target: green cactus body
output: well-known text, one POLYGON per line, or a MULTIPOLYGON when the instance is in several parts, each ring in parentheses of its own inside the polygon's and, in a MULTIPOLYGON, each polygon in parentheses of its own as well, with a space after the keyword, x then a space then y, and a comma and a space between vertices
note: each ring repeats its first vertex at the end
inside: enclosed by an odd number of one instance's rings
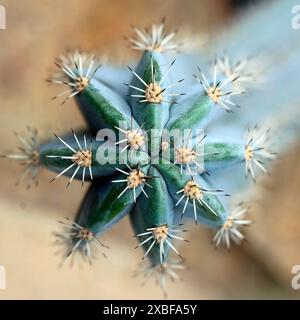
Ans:
POLYGON ((199 90, 201 89, 197 87, 197 91, 178 102, 178 104, 173 105, 170 112, 170 118, 167 125, 167 129, 170 130, 176 129, 183 130, 188 128, 192 128, 194 129, 198 128, 202 128, 206 121, 208 121, 209 115, 212 111, 214 107, 214 104, 209 97, 199 90))
MULTIPOLYGON (((268 130, 262 132, 257 126, 249 131, 247 139, 235 134, 231 122, 226 135, 222 129, 217 138, 211 139, 210 134, 216 122, 231 117, 233 109, 239 106, 234 102, 235 96, 244 92, 236 88, 241 74, 236 69, 224 76, 225 71, 220 67, 224 61, 215 59, 211 75, 205 75, 199 67, 194 84, 186 87, 186 92, 179 93, 182 71, 176 82, 171 81, 171 72, 176 72, 176 62, 166 63, 165 52, 176 52, 177 45, 173 44, 175 33, 166 34, 163 23, 152 27, 152 35, 145 29, 135 29, 138 37, 130 40, 134 49, 144 51, 135 71, 129 67, 127 93, 112 84, 107 85, 94 57, 77 52, 59 62, 62 74, 60 79, 52 82, 70 85, 72 91, 63 103, 74 96, 89 128, 78 137, 75 133, 41 144, 37 138, 37 132, 29 129, 29 139, 18 136, 23 149, 21 154, 5 156, 11 159, 26 160, 28 170, 32 170, 32 180, 36 180, 37 170, 40 165, 58 173, 54 180, 62 176, 70 177, 68 185, 74 180, 92 180, 91 186, 85 197, 75 220, 62 223, 73 231, 59 236, 67 246, 66 257, 79 250, 90 262, 92 258, 91 245, 97 243, 104 247, 97 237, 112 227, 123 217, 128 214, 140 246, 144 249, 144 258, 149 258, 150 265, 146 272, 158 271, 161 277, 171 274, 172 267, 179 268, 171 259, 171 252, 181 257, 174 244, 179 240, 187 241, 179 234, 186 231, 181 228, 181 217, 190 217, 206 226, 219 229, 213 239, 217 247, 223 242, 229 249, 231 241, 241 242, 245 239, 239 228, 252 222, 243 218, 246 212, 243 208, 229 209, 224 192, 214 185, 214 179, 222 169, 235 170, 234 165, 244 163, 245 173, 255 179, 258 173, 266 171, 266 162, 276 156, 269 147, 268 130), (175 129, 182 133, 187 130, 191 133, 181 146, 174 138, 165 141, 163 135, 164 130, 170 131, 175 129), (196 151, 199 128, 205 131, 209 124, 212 129, 198 142, 204 144, 203 152, 196 151), (95 136, 99 129, 111 130, 116 139, 106 141, 101 134, 95 136), (107 154, 112 154, 115 161, 105 162, 107 154), (170 157, 165 157, 165 153, 170 153, 170 157)), ((185 77, 191 77, 192 73, 186 72, 185 77)))
MULTIPOLYGON (((143 127, 146 130, 153 128, 162 129, 167 121, 169 113, 169 108, 168 103, 164 102, 158 103, 147 101, 147 97, 144 98, 140 97, 132 97, 130 101, 132 108, 133 113, 139 124, 144 124, 143 127)), ((139 81, 141 80, 134 75, 132 80, 131 85, 138 88, 146 89, 146 93, 147 91, 146 84, 150 85, 154 83, 161 88, 158 84, 162 78, 162 73, 161 66, 166 64, 162 56, 158 54, 147 52, 146 51, 143 55, 139 64, 137 67, 136 74, 140 76, 144 82, 139 81)), ((129 93, 133 95, 140 93, 140 91, 132 88, 130 88, 129 93)), ((156 94, 160 92, 160 88, 152 88, 159 91, 156 94)))
POLYGON ((93 81, 78 97, 78 102, 81 107, 83 114, 87 115, 86 118, 90 120, 93 125, 96 129, 96 133, 100 128, 108 128, 113 129, 117 126, 122 122, 127 122, 128 126, 130 123, 130 108, 124 100, 109 88, 99 82, 93 81))
POLYGON ((204 155, 205 168, 208 170, 213 170, 225 167, 239 163, 244 161, 245 155, 245 146, 241 143, 230 143, 223 141, 225 142, 209 142, 205 143, 204 148, 204 155))

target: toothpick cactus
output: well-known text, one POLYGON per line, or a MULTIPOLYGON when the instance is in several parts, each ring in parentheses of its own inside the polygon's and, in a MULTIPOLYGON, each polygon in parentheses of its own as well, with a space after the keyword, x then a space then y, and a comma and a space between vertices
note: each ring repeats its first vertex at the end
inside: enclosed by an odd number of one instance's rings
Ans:
MULTIPOLYGON (((72 132, 49 142, 39 143, 36 130, 29 129, 27 136, 18 135, 21 145, 20 154, 4 155, 8 158, 19 160, 26 165, 25 174, 32 173, 28 178, 35 182, 40 165, 55 172, 52 182, 66 175, 67 188, 74 180, 80 180, 82 184, 89 180, 90 185, 75 220, 61 221, 63 229, 57 236, 57 242, 63 245, 65 258, 79 253, 91 264, 98 249, 107 256, 107 246, 101 242, 101 235, 115 225, 119 220, 128 215, 138 243, 136 248, 143 248, 144 252, 141 257, 149 263, 136 273, 147 277, 152 274, 156 277, 164 291, 166 278, 177 279, 176 271, 183 269, 184 248, 181 244, 188 241, 187 231, 182 224, 186 217, 214 229, 213 241, 217 247, 223 243, 229 249, 232 241, 239 243, 246 240, 240 229, 252 223, 246 216, 248 209, 240 205, 232 209, 228 201, 229 192, 214 184, 214 179, 222 175, 222 169, 231 170, 245 181, 249 173, 254 182, 258 174, 267 172, 268 161, 273 159, 276 154, 272 148, 269 130, 254 125, 247 134, 245 125, 228 119, 232 117, 244 95, 249 83, 253 82, 255 70, 247 72, 247 61, 231 61, 228 55, 213 58, 212 65, 199 66, 195 64, 194 75, 177 71, 176 62, 169 54, 176 54, 179 48, 175 33, 166 33, 164 21, 160 24, 152 25, 151 30, 134 28, 136 37, 129 39, 133 49, 142 50, 142 56, 135 68, 129 66, 127 72, 128 83, 118 83, 117 73, 113 82, 108 80, 96 57, 77 51, 55 61, 59 71, 50 81, 65 88, 55 98, 61 98, 64 105, 73 96, 89 127, 83 132, 72 132), (221 133, 213 133, 214 123, 220 123, 224 118, 229 123, 221 133), (235 129, 244 130, 244 135, 235 134, 235 129), (186 77, 191 85, 184 86, 186 77)), ((185 64, 185 58, 181 56, 181 64, 185 64)), ((184 45, 180 45, 180 50, 184 51, 184 45)))

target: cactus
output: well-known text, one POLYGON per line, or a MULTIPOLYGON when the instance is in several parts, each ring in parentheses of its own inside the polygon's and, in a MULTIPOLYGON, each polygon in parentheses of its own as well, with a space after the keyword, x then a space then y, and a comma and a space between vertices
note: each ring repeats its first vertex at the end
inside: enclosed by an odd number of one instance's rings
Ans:
POLYGON ((134 28, 135 37, 128 39, 133 49, 142 51, 141 59, 135 68, 128 66, 127 83, 117 85, 118 79, 109 82, 96 57, 76 51, 55 61, 60 72, 48 81, 66 88, 53 99, 62 99, 63 105, 73 96, 89 127, 81 133, 73 131, 61 137, 57 136, 53 140, 39 143, 36 130, 28 128, 28 135, 17 135, 21 145, 19 154, 4 154, 6 158, 19 160, 26 165, 24 174, 29 176, 28 188, 35 181, 40 165, 56 173, 51 182, 63 176, 68 176, 67 188, 75 180, 90 181, 91 185, 83 200, 75 221, 68 219, 61 221, 62 231, 56 234, 57 242, 63 246, 65 258, 78 253, 91 264, 98 250, 106 257, 108 245, 101 243, 100 236, 125 216, 129 216, 138 243, 136 248, 143 248, 142 259, 148 260, 137 273, 146 277, 154 275, 165 293, 167 277, 173 280, 178 278, 176 271, 184 269, 183 262, 184 253, 176 246, 189 240, 182 236, 188 231, 181 225, 185 218, 190 218, 215 230, 213 241, 217 247, 223 243, 229 250, 232 242, 239 243, 246 241, 240 229, 252 223, 246 216, 249 209, 241 204, 232 209, 228 202, 228 191, 216 183, 224 170, 233 173, 232 183, 240 186, 249 184, 249 175, 254 182, 260 174, 267 173, 268 163, 276 157, 269 128, 255 125, 246 132, 246 127, 239 103, 256 77, 255 72, 248 72, 249 60, 233 61, 228 54, 213 59, 212 66, 199 66, 194 71, 194 80, 185 85, 185 77, 191 78, 191 74, 181 74, 182 67, 192 56, 181 57, 181 67, 176 71, 177 60, 170 60, 169 55, 185 49, 183 45, 176 41, 176 32, 166 33, 164 20, 148 29, 134 28), (214 122, 219 130, 214 133, 214 122))

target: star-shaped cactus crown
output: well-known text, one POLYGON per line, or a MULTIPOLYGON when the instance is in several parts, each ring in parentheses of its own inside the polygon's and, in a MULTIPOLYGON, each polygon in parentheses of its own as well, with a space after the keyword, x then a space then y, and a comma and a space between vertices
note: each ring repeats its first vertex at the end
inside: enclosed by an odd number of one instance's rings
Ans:
POLYGON ((164 289, 166 274, 172 279, 178 278, 174 269, 183 269, 179 264, 172 264, 171 255, 184 256, 184 248, 177 249, 176 245, 187 241, 181 234, 187 231, 181 227, 182 217, 189 217, 209 227, 219 229, 213 239, 217 246, 223 241, 229 249, 231 239, 237 242, 245 239, 238 228, 250 224, 250 220, 242 219, 246 211, 240 207, 234 210, 228 209, 226 193, 214 184, 214 177, 222 174, 220 169, 227 168, 236 171, 235 167, 244 164, 246 175, 250 173, 254 180, 258 171, 266 171, 264 161, 274 157, 274 153, 270 148, 268 137, 269 132, 258 133, 259 129, 254 127, 247 138, 230 135, 206 135, 205 131, 209 123, 229 112, 229 117, 238 105, 235 99, 244 92, 237 83, 251 78, 242 74, 241 63, 229 63, 228 58, 214 59, 211 70, 195 65, 194 86, 184 87, 184 78, 194 74, 176 72, 176 61, 168 55, 177 51, 174 32, 166 33, 164 20, 162 24, 154 25, 149 29, 134 28, 137 37, 129 40, 134 49, 143 50, 142 56, 135 68, 128 66, 126 88, 122 83, 116 85, 118 78, 111 84, 105 75, 105 65, 101 68, 95 57, 78 51, 61 58, 56 62, 60 72, 49 81, 67 87, 54 98, 65 97, 63 103, 74 97, 88 125, 88 130, 78 133, 72 132, 39 145, 34 131, 30 131, 31 137, 18 136, 21 143, 20 154, 4 154, 7 158, 21 160, 32 170, 32 179, 35 180, 37 167, 41 165, 57 173, 52 181, 63 176, 69 176, 67 186, 75 179, 92 182, 74 221, 63 222, 63 232, 56 233, 58 243, 67 247, 63 254, 66 258, 79 251, 91 263, 95 254, 92 244, 104 246, 98 238, 126 215, 130 215, 130 220, 140 246, 144 249, 143 258, 147 258, 150 266, 145 269, 146 276, 155 273, 164 289))

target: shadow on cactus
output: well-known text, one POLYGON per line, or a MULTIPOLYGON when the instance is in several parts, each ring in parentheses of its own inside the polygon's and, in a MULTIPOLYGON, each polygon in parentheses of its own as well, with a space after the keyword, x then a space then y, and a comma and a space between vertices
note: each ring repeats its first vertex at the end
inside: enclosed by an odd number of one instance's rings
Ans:
POLYGON ((249 173, 254 180, 259 172, 266 172, 266 162, 276 156, 269 148, 268 132, 254 127, 246 138, 232 134, 204 135, 207 125, 227 112, 230 116, 239 105, 235 102, 236 97, 245 93, 243 88, 247 79, 252 79, 249 74, 243 74, 243 65, 239 63, 229 65, 229 57, 214 60, 213 65, 205 71, 203 67, 195 65, 194 85, 182 92, 183 77, 193 77, 193 73, 176 76, 176 61, 169 57, 170 52, 176 52, 175 33, 166 34, 164 23, 152 26, 151 32, 135 28, 136 38, 130 39, 133 48, 144 51, 135 69, 130 67, 127 75, 128 81, 121 90, 115 83, 109 83, 104 72, 94 56, 77 52, 61 58, 56 62, 60 73, 49 81, 61 85, 63 91, 53 98, 61 98, 63 104, 74 97, 88 125, 86 132, 70 133, 46 143, 39 143, 35 131, 30 130, 27 135, 18 135, 21 144, 20 153, 5 155, 8 159, 16 159, 26 165, 25 174, 31 180, 35 182, 39 165, 57 173, 52 182, 63 176, 68 177, 67 187, 75 180, 80 180, 82 184, 91 180, 91 185, 83 200, 75 221, 65 220, 62 232, 56 234, 58 243, 62 245, 65 259, 78 253, 91 264, 99 249, 105 256, 107 247, 98 237, 128 214, 138 242, 137 248, 143 248, 142 259, 148 259, 148 265, 137 272, 147 278, 153 275, 166 293, 166 279, 174 280, 178 278, 176 271, 183 269, 182 260, 184 255, 178 246, 188 240, 182 235, 186 233, 181 221, 185 217, 216 230, 213 241, 217 247, 222 243, 229 249, 232 241, 239 243, 246 240, 240 229, 252 222, 244 217, 248 211, 240 206, 230 209, 226 192, 213 183, 214 177, 219 175, 222 168, 231 167, 234 172, 237 166, 244 162, 246 177, 249 173))

